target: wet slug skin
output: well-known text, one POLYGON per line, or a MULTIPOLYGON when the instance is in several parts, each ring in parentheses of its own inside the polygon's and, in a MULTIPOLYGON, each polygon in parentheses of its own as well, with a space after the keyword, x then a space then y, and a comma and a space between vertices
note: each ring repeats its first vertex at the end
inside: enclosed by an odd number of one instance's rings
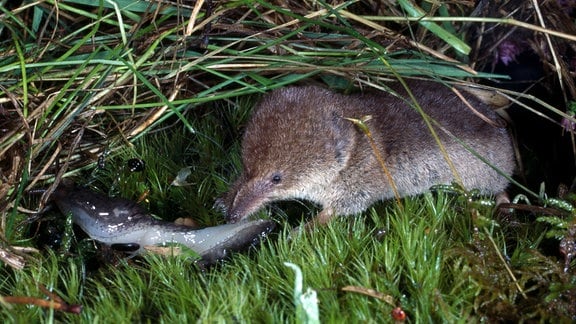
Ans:
POLYGON ((266 220, 260 220, 196 229, 154 219, 145 209, 130 200, 119 198, 113 198, 70 184, 65 184, 58 187, 52 198, 62 213, 72 216, 72 220, 76 224, 93 239, 105 244, 123 247, 127 246, 139 253, 143 251, 144 246, 154 246, 175 243, 185 245, 200 255, 203 259, 215 261, 227 257, 231 251, 240 251, 253 245, 270 233, 275 226, 274 222, 266 220))

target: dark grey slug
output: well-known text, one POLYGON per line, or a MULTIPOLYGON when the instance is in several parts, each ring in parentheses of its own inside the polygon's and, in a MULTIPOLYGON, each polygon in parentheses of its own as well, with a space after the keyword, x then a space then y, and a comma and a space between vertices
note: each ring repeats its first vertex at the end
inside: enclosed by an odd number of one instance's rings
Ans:
POLYGON ((260 239, 265 237, 275 226, 274 222, 266 220, 260 220, 196 229, 154 219, 148 211, 130 200, 119 198, 112 198, 71 184, 63 184, 58 187, 52 196, 54 201, 62 213, 72 215, 73 222, 78 225, 93 239, 108 245, 119 244, 137 244, 140 249, 136 252, 141 252, 144 246, 151 246, 178 243, 188 247, 200 255, 204 261, 211 262, 223 259, 228 256, 230 252, 242 250, 257 243, 260 239))

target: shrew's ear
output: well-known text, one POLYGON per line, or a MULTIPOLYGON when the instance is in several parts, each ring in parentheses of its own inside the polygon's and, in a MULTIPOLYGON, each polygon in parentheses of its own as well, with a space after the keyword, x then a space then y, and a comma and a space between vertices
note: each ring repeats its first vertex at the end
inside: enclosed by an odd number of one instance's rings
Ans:
POLYGON ((334 157, 339 165, 346 165, 352 153, 353 145, 355 140, 355 136, 354 132, 349 131, 353 128, 352 122, 339 115, 337 112, 332 112, 331 117, 330 124, 332 132, 331 136, 334 153, 334 157))

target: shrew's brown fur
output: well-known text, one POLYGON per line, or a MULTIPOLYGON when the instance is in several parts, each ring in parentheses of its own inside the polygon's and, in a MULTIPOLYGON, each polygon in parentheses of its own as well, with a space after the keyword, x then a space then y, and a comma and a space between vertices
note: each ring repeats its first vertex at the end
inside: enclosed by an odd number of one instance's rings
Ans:
MULTIPOLYGON (((401 97, 384 92, 350 95, 338 94, 322 88, 313 86, 282 88, 265 95, 256 107, 243 137, 242 145, 243 173, 220 202, 226 211, 227 220, 234 222, 246 218, 270 202, 292 199, 305 199, 319 204, 323 209, 319 217, 324 223, 334 215, 349 215, 361 212, 377 201, 395 197, 391 185, 379 163, 365 133, 348 118, 359 119, 372 116, 366 123, 383 158, 400 196, 417 195, 437 184, 450 184, 457 179, 421 116, 411 105, 402 86, 396 84, 391 86, 401 97)), ((466 189, 478 189, 487 194, 502 192, 508 186, 508 180, 486 163, 482 161, 455 139, 463 142, 504 174, 510 175, 516 166, 510 137, 506 129, 488 123, 470 110, 447 86, 433 82, 413 81, 408 84, 426 114, 441 126, 433 126, 466 189)), ((466 99, 485 117, 497 122, 498 117, 488 106, 471 96, 466 99)))

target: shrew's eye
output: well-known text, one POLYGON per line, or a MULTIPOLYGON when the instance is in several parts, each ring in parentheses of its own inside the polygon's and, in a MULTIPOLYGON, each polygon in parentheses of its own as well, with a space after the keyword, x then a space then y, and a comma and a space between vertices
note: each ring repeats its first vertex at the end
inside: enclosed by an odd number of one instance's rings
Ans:
POLYGON ((282 180, 282 178, 280 174, 274 174, 271 179, 272 183, 277 184, 279 184, 282 180))

